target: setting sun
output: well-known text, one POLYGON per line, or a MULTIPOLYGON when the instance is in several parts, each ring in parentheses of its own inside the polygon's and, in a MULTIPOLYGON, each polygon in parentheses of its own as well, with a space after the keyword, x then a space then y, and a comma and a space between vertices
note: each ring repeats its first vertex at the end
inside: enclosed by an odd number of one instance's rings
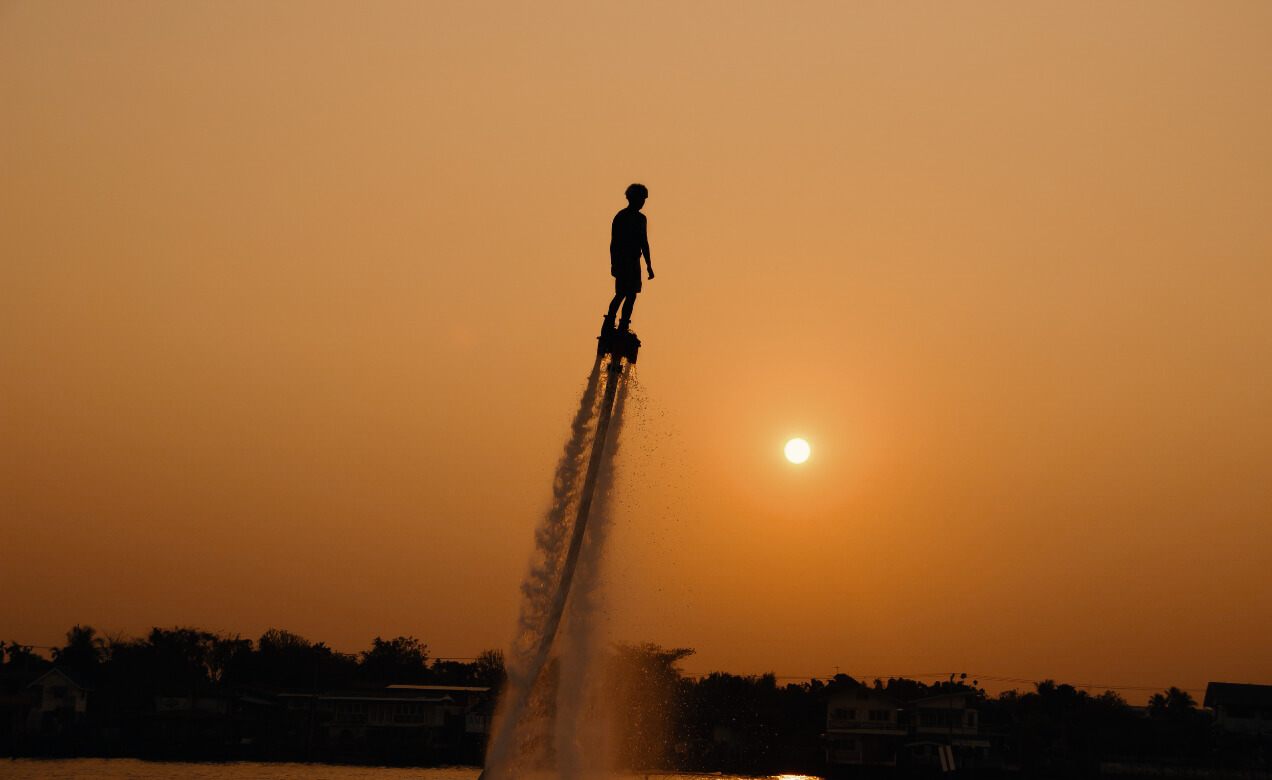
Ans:
POLYGON ((805 462, 809 457, 811 453, 811 448, 807 441, 801 438, 793 438, 786 443, 784 451, 787 459, 791 462, 797 464, 805 462))

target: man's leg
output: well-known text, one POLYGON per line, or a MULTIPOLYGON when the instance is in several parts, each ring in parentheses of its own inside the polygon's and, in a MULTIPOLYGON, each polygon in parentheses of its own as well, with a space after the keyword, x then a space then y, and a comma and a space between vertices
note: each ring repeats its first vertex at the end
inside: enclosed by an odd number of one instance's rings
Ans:
POLYGON ((618 326, 620 330, 624 330, 629 326, 636 296, 633 292, 627 296, 622 308, 622 317, 618 326))
POLYGON ((607 324, 612 325, 615 317, 618 312, 619 306, 625 296, 620 292, 616 292, 609 305, 606 320, 607 324))

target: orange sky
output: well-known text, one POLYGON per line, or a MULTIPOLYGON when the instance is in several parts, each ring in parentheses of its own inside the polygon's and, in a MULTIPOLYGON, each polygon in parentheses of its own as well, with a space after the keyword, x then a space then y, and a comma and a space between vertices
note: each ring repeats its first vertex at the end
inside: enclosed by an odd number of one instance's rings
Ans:
POLYGON ((1259 2, 856 3, 656 2, 124 2, 0 3, 0 543, 7 597, 0 599, 0 639, 52 646, 74 622, 127 633, 182 623, 254 636, 276 626, 355 652, 377 635, 415 634, 438 656, 467 657, 508 640, 533 536, 608 297, 607 229, 628 182, 644 181, 657 276, 636 305, 640 391, 620 455, 618 526, 611 540, 614 637, 697 648, 685 669, 816 676, 948 673, 1201 690, 1208 680, 1272 683, 1272 265, 1272 6, 1259 2), (781 444, 795 434, 814 445, 804 467, 783 462, 781 444))

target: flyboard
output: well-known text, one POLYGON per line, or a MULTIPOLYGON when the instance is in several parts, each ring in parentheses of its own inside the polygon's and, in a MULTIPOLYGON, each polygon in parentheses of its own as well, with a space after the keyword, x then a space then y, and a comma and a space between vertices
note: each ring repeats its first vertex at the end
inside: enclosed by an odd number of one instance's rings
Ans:
MULTIPOLYGON (((608 356, 606 370, 608 374, 595 431, 586 474, 569 545, 558 584, 544 622, 538 645, 535 650, 530 668, 540 674, 544 668, 563 615, 585 536, 588 518, 601 465, 620 378, 625 365, 635 364, 641 342, 633 332, 615 327, 607 319, 598 338, 597 356, 598 362, 608 356)), ((532 679, 527 686, 511 694, 522 701, 509 708, 511 713, 518 712, 536 681, 532 679)), ((486 780, 491 773, 483 771, 479 780, 486 780)), ((515 722, 507 725, 515 727, 515 722)))

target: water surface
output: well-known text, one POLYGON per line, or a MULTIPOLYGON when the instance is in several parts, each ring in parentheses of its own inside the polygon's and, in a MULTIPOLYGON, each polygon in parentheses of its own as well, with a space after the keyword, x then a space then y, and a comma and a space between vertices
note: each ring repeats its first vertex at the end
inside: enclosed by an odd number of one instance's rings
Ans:
MULTIPOLYGON (((399 768, 294 763, 231 762, 219 763, 167 762, 131 759, 0 759, 0 779, 13 780, 477 780, 481 771, 476 767, 399 768)), ((712 780, 754 780, 730 775, 701 776, 652 773, 614 775, 614 780, 673 780, 708 777, 712 780)), ((802 776, 783 775, 773 780, 818 780, 802 776)), ((556 780, 553 776, 544 773, 543 780, 556 780)))
POLYGON ((443 768, 398 768, 292 763, 232 762, 219 763, 159 762, 120 758, 115 759, 34 759, 0 760, 0 778, 10 780, 374 780, 477 780, 481 770, 471 767, 443 768))

